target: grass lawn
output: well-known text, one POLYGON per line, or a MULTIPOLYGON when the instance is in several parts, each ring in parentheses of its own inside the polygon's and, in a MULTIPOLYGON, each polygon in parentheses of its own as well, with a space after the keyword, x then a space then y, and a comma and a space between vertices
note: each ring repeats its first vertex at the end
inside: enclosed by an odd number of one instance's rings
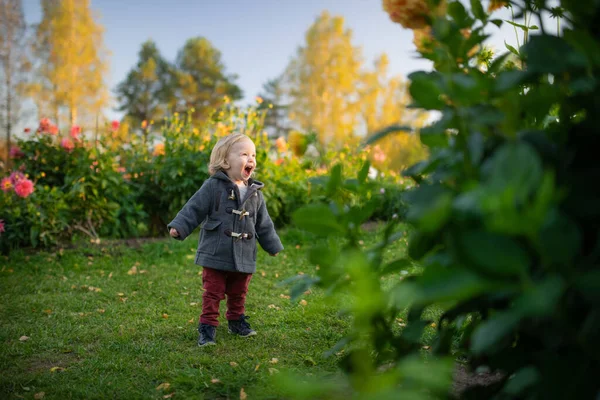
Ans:
MULTIPOLYGON (((18 252, 0 260, 0 337, 2 348, 0 355, 0 398, 101 398, 143 399, 154 398, 240 398, 241 389, 251 399, 283 398, 285 394, 273 383, 281 372, 290 371, 302 376, 336 376, 338 356, 324 357, 324 353, 344 336, 350 325, 350 317, 338 315, 343 298, 331 299, 315 288, 293 303, 288 297, 289 287, 277 286, 283 279, 302 273, 311 275, 315 267, 308 264, 302 236, 294 231, 281 231, 286 250, 277 257, 271 257, 259 250, 258 269, 251 282, 247 303, 247 314, 258 335, 250 338, 235 337, 227 333, 224 301, 221 306, 222 324, 217 330, 217 346, 199 348, 196 343, 198 318, 201 308, 201 269, 193 264, 196 247, 196 234, 182 242, 166 239, 129 247, 117 244, 35 253, 18 252)), ((404 241, 400 240, 388 249, 388 259, 398 258, 406 250, 404 241)), ((378 231, 366 236, 365 245, 376 242, 378 231)))

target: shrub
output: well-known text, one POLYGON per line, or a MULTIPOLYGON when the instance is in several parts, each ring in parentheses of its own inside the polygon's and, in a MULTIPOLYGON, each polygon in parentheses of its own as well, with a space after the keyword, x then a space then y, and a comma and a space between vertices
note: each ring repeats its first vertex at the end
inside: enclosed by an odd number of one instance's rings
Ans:
MULTIPOLYGON (((317 234, 322 231, 330 238, 319 241, 310 252, 311 260, 320 266, 316 277, 300 276, 292 294, 298 294, 314 283, 328 288, 332 292, 345 291, 353 295, 348 307, 356 320, 348 337, 334 351, 344 347, 347 355, 342 365, 352 389, 365 397, 411 395, 415 398, 446 398, 450 396, 452 358, 459 356, 471 367, 499 371, 499 381, 484 387, 473 387, 462 393, 462 398, 533 399, 596 398, 599 392, 600 356, 597 341, 600 331, 600 211, 597 185, 600 175, 594 153, 600 143, 598 132, 600 95, 598 88, 600 40, 596 22, 600 17, 597 1, 564 1, 554 9, 545 0, 520 3, 526 15, 539 15, 542 11, 567 18, 570 25, 557 37, 542 26, 514 25, 527 33, 525 45, 482 65, 471 52, 476 45, 481 50, 486 26, 502 22, 491 18, 478 0, 472 0, 469 11, 458 1, 447 2, 448 15, 419 21, 432 25, 432 47, 421 52, 434 63, 435 71, 412 73, 410 91, 416 107, 441 112, 440 119, 421 131, 421 137, 430 149, 430 157, 403 172, 418 183, 404 197, 407 204, 406 220, 413 226, 407 256, 385 264, 381 260, 387 242, 402 237, 391 222, 385 229, 383 243, 365 251, 358 246, 360 233, 355 226, 370 211, 340 206, 338 192, 351 182, 331 176, 328 206, 312 205, 299 211, 294 219, 298 225, 317 234), (426 314, 435 306, 444 310, 435 323, 437 333, 425 366, 419 359, 424 328, 433 322, 426 314), (398 277, 385 287, 380 279, 401 270, 411 271, 416 261, 422 267, 412 277, 398 277), (395 321, 406 308, 406 326, 399 332, 395 321), (506 62, 512 52, 517 62, 506 62), (538 28, 542 34, 529 34, 538 28)), ((426 6, 426 1, 385 3, 394 20, 413 24, 401 15, 403 7, 426 6)))

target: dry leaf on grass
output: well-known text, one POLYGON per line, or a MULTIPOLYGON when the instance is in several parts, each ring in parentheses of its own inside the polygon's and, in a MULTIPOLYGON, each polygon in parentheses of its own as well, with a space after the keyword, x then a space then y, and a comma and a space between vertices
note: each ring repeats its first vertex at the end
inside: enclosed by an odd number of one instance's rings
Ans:
POLYGON ((60 372, 65 371, 65 368, 64 367, 56 366, 51 368, 50 367, 50 372, 60 372))
POLYGON ((275 368, 269 368, 268 370, 270 375, 276 374, 279 373, 279 370, 275 368))
POLYGON ((24 342, 30 339, 30 337, 23 335, 25 336, 22 336, 18 339, 22 342, 24 342))
POLYGON ((45 396, 45 392, 39 392, 34 395, 34 399, 39 400, 44 398, 45 396))
POLYGON ((134 266, 126 273, 129 275, 133 275, 138 273, 137 268, 138 267, 134 266))
POLYGON ((276 358, 272 358, 270 361, 271 364, 276 364, 278 363, 278 359, 276 358))
POLYGON ((240 400, 245 400, 247 399, 247 395, 244 390, 244 388, 241 388, 240 393, 240 400))
POLYGON ((215 378, 211 379, 211 383, 214 384, 220 383, 222 381, 218 380, 220 379, 215 378))
POLYGON ((171 384, 167 382, 163 382, 165 383, 162 383, 156 387, 156 390, 166 390, 170 388, 171 384))
POLYGON ((235 367, 239 366, 237 365, 239 364, 233 361, 231 363, 230 361, 230 366, 235 367))
POLYGON ((305 306, 307 305, 307 301, 303 299, 299 302, 300 305, 305 306))

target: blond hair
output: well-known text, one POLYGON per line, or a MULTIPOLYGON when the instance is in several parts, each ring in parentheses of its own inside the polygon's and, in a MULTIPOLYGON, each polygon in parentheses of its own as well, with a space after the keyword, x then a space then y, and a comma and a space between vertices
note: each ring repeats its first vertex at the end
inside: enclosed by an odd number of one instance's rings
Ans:
POLYGON ((226 164, 226 159, 229 153, 231 148, 234 144, 239 142, 244 139, 252 140, 251 138, 244 134, 240 133, 232 133, 220 139, 213 148, 210 156, 210 160, 208 169, 210 175, 212 175, 219 171, 225 171, 224 165, 226 164))

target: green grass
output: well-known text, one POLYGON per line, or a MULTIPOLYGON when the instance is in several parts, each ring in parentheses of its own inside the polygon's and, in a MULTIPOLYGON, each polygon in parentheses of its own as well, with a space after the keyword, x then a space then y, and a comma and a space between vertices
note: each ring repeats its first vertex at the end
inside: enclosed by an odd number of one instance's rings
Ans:
MULTIPOLYGON (((259 333, 253 338, 240 338, 227 334, 224 301, 221 307, 221 325, 217 330, 217 346, 201 349, 196 345, 198 316, 201 310, 201 268, 192 264, 196 248, 196 235, 183 242, 165 239, 129 249, 121 245, 88 247, 61 251, 30 254, 19 252, 0 260, 0 342, 0 398, 33 398, 36 393, 45 392, 45 399, 92 398, 159 398, 175 392, 174 398, 239 398, 242 387, 250 399, 283 398, 283 394, 273 382, 279 372, 290 371, 301 376, 334 376, 339 373, 337 368, 338 354, 328 358, 322 355, 347 333, 351 323, 350 317, 338 315, 343 299, 339 297, 334 301, 316 288, 303 295, 304 305, 285 298, 290 288, 277 286, 280 281, 300 273, 312 274, 315 268, 307 262, 302 235, 292 231, 283 231, 282 236, 286 250, 277 257, 270 257, 263 251, 259 252, 257 272, 251 282, 246 307, 252 327, 259 333), (164 382, 171 386, 164 390, 156 390, 164 382), (130 273, 134 266, 138 273, 130 273)), ((405 242, 400 240, 388 249, 387 259, 395 259, 405 252, 405 242)), ((373 232, 366 240, 365 246, 376 241, 378 234, 373 232)))

